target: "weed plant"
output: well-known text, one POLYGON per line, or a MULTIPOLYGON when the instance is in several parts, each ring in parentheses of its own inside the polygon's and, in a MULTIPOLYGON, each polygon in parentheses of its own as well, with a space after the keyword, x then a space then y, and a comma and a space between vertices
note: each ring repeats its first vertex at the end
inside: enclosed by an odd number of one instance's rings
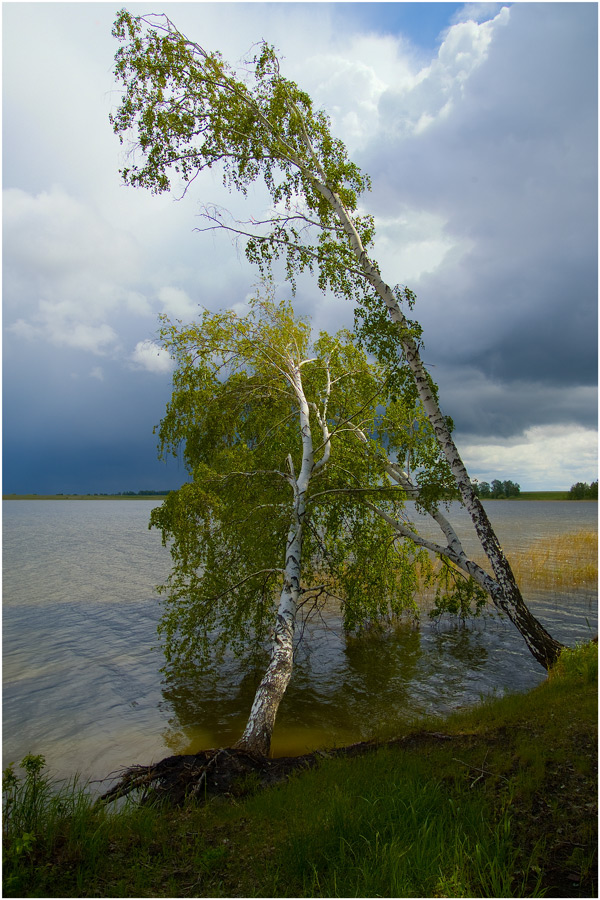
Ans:
POLYGON ((62 785, 52 782, 44 771, 45 761, 42 755, 26 755, 19 764, 23 774, 19 777, 14 770, 14 763, 3 771, 3 815, 4 893, 8 896, 25 896, 25 888, 38 878, 37 861, 42 857, 46 869, 52 856, 72 860, 79 857, 84 845, 86 857, 93 861, 102 838, 103 816, 95 814, 92 798, 75 780, 62 785))

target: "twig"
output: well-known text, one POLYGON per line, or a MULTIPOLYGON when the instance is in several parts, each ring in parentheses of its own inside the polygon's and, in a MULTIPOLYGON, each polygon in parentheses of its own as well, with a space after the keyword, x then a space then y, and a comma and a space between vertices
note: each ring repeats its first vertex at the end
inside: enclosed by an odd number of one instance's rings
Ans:
MULTIPOLYGON (((489 775, 504 780, 508 783, 509 779, 482 767, 475 766, 457 758, 453 758, 453 760, 465 766, 470 769, 477 771, 480 773, 471 784, 471 788, 485 775, 489 775)), ((487 759, 487 752, 486 757, 487 759)))

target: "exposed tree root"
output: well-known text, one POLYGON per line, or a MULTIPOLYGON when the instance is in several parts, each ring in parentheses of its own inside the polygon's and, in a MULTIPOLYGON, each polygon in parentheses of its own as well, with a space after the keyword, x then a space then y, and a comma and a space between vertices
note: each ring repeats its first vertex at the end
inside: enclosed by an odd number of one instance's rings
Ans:
POLYGON ((125 770, 116 784, 100 797, 100 801, 109 802, 137 792, 141 803, 154 802, 162 799, 179 806, 188 798, 206 799, 218 795, 240 796, 251 790, 269 786, 286 779, 295 771, 312 767, 323 758, 356 756, 374 751, 383 746, 398 746, 430 741, 449 740, 454 736, 435 732, 420 732, 406 737, 383 743, 373 741, 357 743, 343 747, 291 757, 267 758, 234 748, 212 749, 189 755, 168 756, 157 763, 145 766, 137 765, 125 770))

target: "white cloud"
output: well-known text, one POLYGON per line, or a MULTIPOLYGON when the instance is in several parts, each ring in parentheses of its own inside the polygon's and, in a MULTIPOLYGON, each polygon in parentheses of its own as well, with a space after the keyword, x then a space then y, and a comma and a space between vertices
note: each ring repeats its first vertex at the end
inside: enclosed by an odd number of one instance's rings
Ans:
POLYGON ((22 189, 10 188, 3 192, 3 215, 9 262, 15 265, 33 265, 37 273, 48 278, 68 278, 82 271, 106 278, 108 270, 115 281, 129 280, 136 273, 139 263, 139 249, 129 233, 119 231, 95 213, 89 205, 72 196, 57 184, 34 195, 22 189))
POLYGON ((445 219, 438 214, 404 206, 401 215, 391 217, 379 216, 377 222, 376 250, 375 254, 383 274, 393 280, 394 273, 401 272, 403 283, 413 283, 424 274, 434 272, 444 261, 451 250, 455 259, 461 257, 469 248, 469 243, 447 234, 445 219))
POLYGON ((558 490, 568 489, 572 484, 581 481, 591 482, 597 478, 598 435, 596 431, 577 426, 561 425, 545 425, 529 428, 520 436, 503 441, 493 440, 472 444, 467 441, 462 445, 462 455, 472 478, 490 482, 495 478, 502 480, 510 479, 519 482, 522 489, 554 488, 558 490))
POLYGON ((173 362, 168 352, 153 341, 148 340, 138 342, 131 356, 131 358, 135 366, 157 374, 164 374, 172 371, 173 366, 173 362))
POLYGON ((485 2, 468 2, 452 16, 453 23, 471 21, 478 22, 482 22, 495 17, 503 7, 503 3, 485 2))
POLYGON ((22 338, 26 340, 32 340, 39 336, 39 332, 34 326, 23 319, 21 317, 5 329, 10 333, 14 334, 18 338, 22 338))
POLYGON ((151 313, 151 307, 141 292, 130 286, 140 275, 139 251, 133 238, 126 233, 116 230, 84 203, 72 197, 59 186, 35 195, 19 189, 4 190, 4 318, 9 331, 18 338, 39 339, 61 346, 67 346, 98 354, 104 354, 118 348, 119 336, 116 329, 123 315, 144 316, 151 313), (11 321, 16 312, 19 318, 11 321))
POLYGON ((93 325, 81 323, 70 323, 64 322, 64 329, 52 327, 51 332, 51 338, 53 342, 71 347, 89 351, 96 354, 104 354, 108 348, 114 345, 118 339, 116 332, 107 324, 93 325))
POLYGON ((94 378, 100 381, 104 381, 104 372, 102 367, 98 366, 93 368, 90 372, 90 377, 94 378))
POLYGON ((460 100, 467 82, 486 59, 496 30, 509 22, 509 10, 504 6, 494 18, 480 24, 471 20, 453 25, 447 31, 436 58, 412 76, 404 79, 399 83, 390 83, 388 89, 381 97, 379 127, 397 140, 411 134, 421 134, 428 129, 438 120, 449 116, 456 102, 460 100))
POLYGON ((186 323, 198 317, 199 305, 191 300, 186 291, 180 288, 170 286, 166 286, 159 289, 158 296, 161 306, 161 311, 165 313, 171 318, 180 319, 186 323))
POLYGON ((418 67, 405 41, 398 37, 367 35, 352 35, 338 45, 337 52, 321 47, 308 58, 303 66, 294 75, 314 97, 317 104, 323 108, 332 121, 334 133, 345 141, 352 152, 369 140, 379 125, 379 100, 391 85, 409 87, 413 84, 418 67))
POLYGON ((49 341, 58 346, 65 346, 91 352, 97 355, 104 355, 110 348, 115 346, 118 340, 118 334, 107 324, 93 325, 75 322, 57 315, 50 304, 45 304, 42 310, 42 314, 35 317, 34 324, 20 319, 7 327, 7 331, 19 338, 23 338, 30 341, 49 341))
MULTIPOLYGON (((488 7, 486 16, 475 10, 468 16, 469 4, 465 16, 447 29, 436 56, 425 64, 418 52, 403 35, 340 34, 323 41, 315 34, 315 48, 307 59, 302 52, 292 55, 286 71, 311 93, 317 105, 323 107, 332 120, 334 133, 345 141, 351 153, 361 148, 379 132, 393 133, 396 139, 405 134, 422 133, 439 118, 449 114, 453 104, 461 96, 465 83, 485 60, 496 30, 509 22, 509 8, 494 4, 481 4, 488 7)), ((299 32, 298 43, 304 43, 306 36, 299 32)))

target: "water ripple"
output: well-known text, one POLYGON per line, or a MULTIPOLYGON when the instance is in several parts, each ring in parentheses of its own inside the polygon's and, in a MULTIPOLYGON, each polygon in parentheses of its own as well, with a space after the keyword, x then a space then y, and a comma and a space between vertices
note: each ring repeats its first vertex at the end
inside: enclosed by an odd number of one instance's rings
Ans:
MULTIPOLYGON (((207 672, 160 672, 164 659, 154 647, 160 608, 154 586, 165 579, 171 561, 157 534, 146 529, 153 501, 9 501, 4 503, 4 710, 3 751, 5 764, 29 752, 44 753, 54 773, 65 777, 77 770, 87 777, 101 777, 123 765, 230 742, 239 736, 261 674, 260 664, 228 658, 221 668, 207 672)), ((546 677, 508 621, 488 615, 465 630, 452 621, 409 623, 381 639, 345 640, 339 618, 331 613, 326 623, 309 626, 304 644, 297 650, 294 676, 280 710, 273 751, 292 752, 390 733, 423 714, 442 713, 474 703, 488 693, 528 689, 546 677)), ((517 549, 535 539, 596 526, 597 504, 495 503, 489 509, 501 540, 517 549)), ((596 591, 528 592, 527 599, 536 615, 557 638, 569 644, 588 639, 597 629, 596 591)), ((467 530, 466 514, 459 510, 459 526, 467 530)))

